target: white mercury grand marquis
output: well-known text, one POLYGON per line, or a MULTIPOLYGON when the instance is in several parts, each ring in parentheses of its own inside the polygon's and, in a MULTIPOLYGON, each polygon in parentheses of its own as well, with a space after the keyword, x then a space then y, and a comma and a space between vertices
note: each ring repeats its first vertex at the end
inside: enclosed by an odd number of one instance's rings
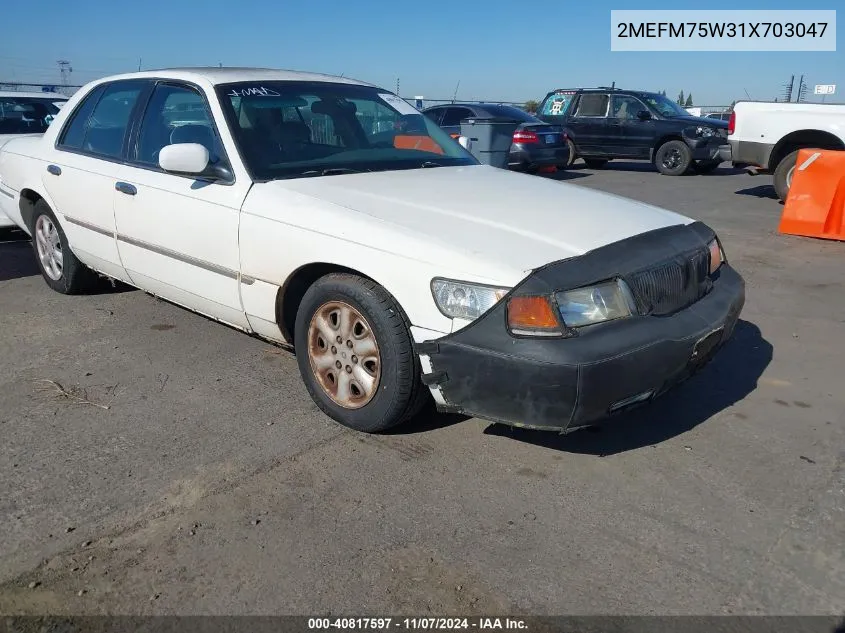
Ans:
POLYGON ((745 300, 745 281, 729 264, 712 228, 664 209, 572 185, 486 166, 409 104, 385 89, 350 79, 280 70, 218 68, 151 71, 101 78, 75 93, 42 136, 12 139, 0 151, 0 208, 31 237, 45 283, 60 293, 81 293, 107 276, 294 350, 304 382, 318 407, 337 422, 365 432, 379 432, 411 418, 430 396, 439 408, 517 426, 566 432, 651 400, 701 368, 731 336, 745 300))

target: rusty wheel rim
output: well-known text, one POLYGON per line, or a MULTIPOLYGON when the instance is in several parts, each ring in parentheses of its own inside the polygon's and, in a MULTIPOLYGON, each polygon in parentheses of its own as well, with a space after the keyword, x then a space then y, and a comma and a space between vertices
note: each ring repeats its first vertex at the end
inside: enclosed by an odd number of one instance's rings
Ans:
POLYGON ((308 339, 308 357, 313 374, 324 391, 339 406, 349 409, 358 409, 369 403, 377 392, 381 373, 381 363, 380 352, 374 332, 365 317, 354 307, 344 302, 332 301, 324 304, 316 310, 309 324, 308 339))

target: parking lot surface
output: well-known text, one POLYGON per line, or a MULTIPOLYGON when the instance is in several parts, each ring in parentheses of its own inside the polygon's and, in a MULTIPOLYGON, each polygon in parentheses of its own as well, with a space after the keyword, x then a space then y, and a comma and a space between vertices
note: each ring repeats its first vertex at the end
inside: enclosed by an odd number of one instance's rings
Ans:
POLYGON ((842 613, 845 608, 845 400, 842 369, 845 346, 844 245, 777 234, 781 209, 766 177, 752 177, 723 168, 708 176, 664 177, 642 164, 612 162, 599 172, 580 167, 553 177, 572 185, 604 190, 669 208, 707 222, 719 232, 730 260, 747 280, 747 305, 732 341, 703 372, 653 405, 621 417, 605 428, 563 436, 498 427, 485 421, 426 414, 390 435, 368 436, 344 429, 323 416, 306 395, 293 355, 136 290, 121 289, 92 296, 67 297, 51 292, 38 274, 30 245, 20 240, 0 245, 0 613, 243 614, 535 614, 842 613))

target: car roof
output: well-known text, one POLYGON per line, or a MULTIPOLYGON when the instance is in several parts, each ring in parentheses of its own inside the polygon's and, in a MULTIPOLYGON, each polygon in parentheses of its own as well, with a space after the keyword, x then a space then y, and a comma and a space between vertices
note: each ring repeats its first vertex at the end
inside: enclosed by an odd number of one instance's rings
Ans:
POLYGON ((306 81, 340 83, 356 85, 371 86, 374 85, 353 79, 325 74, 290 70, 246 67, 174 67, 155 70, 128 73, 104 77, 96 82, 114 81, 119 79, 148 78, 162 78, 196 82, 200 81, 214 85, 238 82, 273 81, 306 81))
POLYGON ((606 93, 613 93, 637 95, 658 95, 659 93, 650 91, 640 90, 634 90, 611 87, 595 87, 593 88, 564 88, 552 90, 548 94, 550 95, 560 93, 589 93, 593 92, 606 93))
POLYGON ((68 96, 60 93, 50 92, 35 92, 13 91, 0 91, 0 97, 15 97, 40 98, 58 100, 69 100, 68 96))

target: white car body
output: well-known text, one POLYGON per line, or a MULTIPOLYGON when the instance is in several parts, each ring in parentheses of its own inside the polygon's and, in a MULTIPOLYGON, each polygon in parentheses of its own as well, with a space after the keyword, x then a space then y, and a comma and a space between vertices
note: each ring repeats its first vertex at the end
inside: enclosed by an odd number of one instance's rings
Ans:
MULTIPOLYGON (((75 256, 92 269, 240 329, 278 343, 292 345, 292 337, 278 318, 279 304, 292 277, 308 266, 352 270, 375 281, 389 292, 407 316, 413 341, 420 343, 459 331, 471 322, 446 316, 432 298, 432 280, 438 277, 511 289, 538 267, 579 256, 609 244, 664 227, 685 226, 693 221, 676 213, 606 193, 482 165, 412 169, 252 182, 215 92, 215 85, 239 81, 325 81, 365 85, 351 80, 292 72, 236 69, 193 69, 135 73, 92 82, 72 96, 43 137, 15 139, 0 150, 0 207, 23 231, 32 232, 21 211, 36 197, 43 199, 53 211, 75 256), (204 93, 230 162, 234 183, 199 186, 194 179, 56 148, 57 138, 83 98, 99 84, 128 78, 188 82, 204 93), (138 195, 126 195, 115 189, 128 183, 138 195)), ((437 402, 443 403, 436 386, 429 387, 437 402)), ((419 354, 425 371, 428 356, 419 354)))
MULTIPOLYGON (((5 98, 10 100, 24 98, 37 100, 47 102, 60 109, 62 104, 68 100, 67 96, 57 93, 32 92, 16 91, 0 91, 0 102, 5 98)), ((27 134, 5 134, 0 131, 0 148, 11 140, 23 136, 30 136, 27 134)), ((0 212, 0 228, 13 227, 15 226, 14 222, 6 215, 0 212)))
POLYGON ((732 163, 738 167, 751 167, 753 173, 774 173, 783 160, 797 150, 804 148, 815 148, 840 150, 845 149, 845 104, 740 101, 735 104, 733 110, 733 120, 728 139, 732 149, 732 163))

